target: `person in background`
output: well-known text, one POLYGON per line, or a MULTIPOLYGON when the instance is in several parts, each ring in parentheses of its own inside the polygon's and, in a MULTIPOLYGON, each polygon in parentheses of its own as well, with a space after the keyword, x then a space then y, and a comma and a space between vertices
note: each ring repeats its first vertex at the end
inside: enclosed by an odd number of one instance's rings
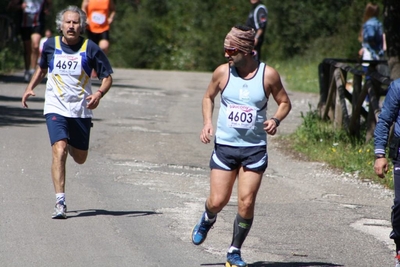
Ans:
POLYGON ((86 14, 79 8, 75 6, 69 6, 57 14, 56 23, 58 32, 62 35, 47 39, 44 45, 40 63, 26 89, 22 99, 22 106, 26 108, 28 98, 35 95, 33 90, 47 75, 47 79, 45 95, 44 112, 52 149, 52 160, 51 171, 56 197, 56 203, 52 219, 67 219, 67 208, 65 194, 66 168, 66 162, 68 154, 79 164, 85 163, 88 155, 90 131, 92 125, 93 109, 97 108, 101 99, 108 91, 112 84, 112 68, 106 56, 100 48, 92 41, 81 37, 86 27, 86 14), (92 69, 96 69, 101 81, 100 88, 94 92, 92 90, 90 76, 92 69))
POLYGON ((368 3, 366 7, 364 12, 362 24, 362 28, 360 32, 360 36, 362 47, 359 52, 359 55, 362 55, 363 60, 377 60, 381 59, 384 55, 384 37, 383 28, 382 24, 378 18, 380 12, 377 4, 368 3))
MULTIPOLYGON (((359 51, 359 55, 363 60, 379 60, 383 59, 385 46, 385 43, 382 23, 378 20, 379 12, 379 6, 376 4, 368 3, 365 8, 362 23, 362 27, 360 31, 359 39, 361 42, 362 46, 359 51)), ((363 61, 362 66, 364 72, 367 73, 369 67, 369 63, 363 61)), ((369 96, 367 95, 365 100, 363 104, 364 108, 368 109, 369 101, 369 96)), ((369 75, 365 75, 365 82, 367 82, 371 79, 369 75)))
POLYGON ((45 36, 41 38, 39 45, 39 54, 38 63, 40 63, 41 54, 43 50, 43 48, 45 41, 52 36, 52 31, 49 29, 48 28, 45 32, 45 36))
POLYGON ((88 18, 88 22, 87 33, 88 38, 95 42, 102 49, 105 54, 108 54, 109 50, 110 42, 110 26, 114 19, 116 13, 115 8, 115 4, 113 0, 84 0, 82 3, 82 10, 86 12, 88 18))
MULTIPOLYGON (((115 15, 115 4, 113 0, 83 0, 81 8, 86 12, 87 16, 87 35, 89 39, 98 44, 105 54, 107 55, 109 51, 110 41, 110 26, 114 19, 115 15)), ((92 78, 96 78, 97 74, 94 69, 92 73, 92 78)))
POLYGON ((9 9, 15 11, 20 11, 22 14, 21 18, 20 31, 21 38, 23 42, 24 52, 24 64, 25 66, 24 81, 29 82, 36 68, 40 52, 39 51, 39 45, 41 37, 43 36, 45 24, 45 16, 48 15, 51 7, 51 0, 10 0, 8 7, 9 9))
POLYGON ((238 185, 238 209, 236 217, 233 223, 233 232, 232 241, 227 253, 226 267, 244 267, 248 265, 241 259, 241 247, 249 232, 253 222, 256 197, 262 180, 263 174, 268 164, 267 141, 267 134, 275 135, 280 122, 287 116, 291 109, 291 102, 282 84, 279 72, 254 58, 255 31, 250 27, 238 25, 232 28, 226 37, 224 42, 225 56, 229 62, 216 67, 202 101, 203 127, 199 139, 205 144, 210 143, 214 132, 212 120, 215 97, 220 94, 220 107, 214 144, 214 149, 210 161, 210 193, 205 203, 205 209, 200 219, 193 229, 191 238, 193 244, 199 245, 205 241, 208 232, 215 223, 218 214, 229 201, 236 178, 238 185), (266 115, 268 100, 271 96, 279 106, 268 120, 266 115))
POLYGON ((250 0, 251 5, 252 3, 252 8, 250 12, 249 13, 246 23, 246 25, 252 28, 256 31, 255 40, 256 59, 261 60, 261 48, 264 41, 264 38, 268 20, 268 12, 266 6, 262 4, 260 0, 250 0))

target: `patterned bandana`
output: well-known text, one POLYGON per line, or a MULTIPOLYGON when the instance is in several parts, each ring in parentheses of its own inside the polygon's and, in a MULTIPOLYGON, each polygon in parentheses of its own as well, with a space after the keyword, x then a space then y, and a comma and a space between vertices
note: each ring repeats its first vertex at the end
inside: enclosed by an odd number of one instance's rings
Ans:
POLYGON ((254 46, 255 31, 253 29, 246 31, 240 29, 235 27, 232 27, 230 32, 227 35, 224 42, 224 48, 230 49, 235 48, 236 48, 241 51, 249 54, 253 52, 254 46))

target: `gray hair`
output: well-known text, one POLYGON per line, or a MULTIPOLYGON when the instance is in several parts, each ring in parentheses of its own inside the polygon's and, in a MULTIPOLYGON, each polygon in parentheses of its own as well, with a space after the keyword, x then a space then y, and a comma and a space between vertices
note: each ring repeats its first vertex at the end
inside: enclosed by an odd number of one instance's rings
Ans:
POLYGON ((56 28, 59 33, 63 32, 62 31, 61 28, 63 21, 63 16, 65 12, 69 11, 74 12, 79 14, 80 18, 81 33, 82 35, 85 31, 87 25, 86 20, 87 20, 87 16, 85 12, 83 10, 76 6, 71 5, 66 8, 62 10, 57 14, 56 19, 56 28))

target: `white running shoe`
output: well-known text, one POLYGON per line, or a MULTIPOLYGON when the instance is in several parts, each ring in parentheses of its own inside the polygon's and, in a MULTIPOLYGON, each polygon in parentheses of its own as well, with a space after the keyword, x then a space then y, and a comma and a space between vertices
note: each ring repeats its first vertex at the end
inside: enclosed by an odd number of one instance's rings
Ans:
POLYGON ((66 213, 67 209, 67 207, 64 202, 60 202, 56 203, 52 217, 52 219, 66 219, 67 217, 66 213))

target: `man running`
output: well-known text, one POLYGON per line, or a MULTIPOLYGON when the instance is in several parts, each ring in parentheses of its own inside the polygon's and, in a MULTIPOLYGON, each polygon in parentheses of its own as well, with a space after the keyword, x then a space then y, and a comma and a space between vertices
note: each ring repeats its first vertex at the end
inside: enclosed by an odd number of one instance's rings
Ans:
POLYGON ((200 135, 200 140, 205 144, 210 143, 214 132, 212 117, 215 97, 220 93, 221 101, 215 137, 215 144, 210 163, 211 172, 210 179, 210 193, 205 204, 205 210, 192 232, 192 242, 196 245, 203 243, 209 231, 216 221, 217 215, 230 200, 232 189, 236 179, 238 179, 238 210, 233 225, 234 230, 231 244, 227 254, 226 266, 244 267, 248 265, 241 259, 241 248, 253 223, 254 209, 257 193, 261 183, 263 174, 268 164, 267 143, 267 134, 274 135, 281 121, 287 116, 291 109, 291 102, 281 82, 280 76, 277 71, 254 58, 254 42, 255 32, 252 28, 244 26, 235 26, 227 35, 224 42, 225 53, 228 63, 223 64, 216 68, 202 101, 203 122, 204 126, 200 135), (271 95, 278 105, 278 107, 273 116, 268 119, 266 113, 268 100, 271 95))
POLYGON ((45 96, 44 113, 52 148, 52 161, 51 172, 56 195, 56 203, 52 219, 65 219, 67 208, 65 198, 66 163, 68 152, 77 164, 82 164, 86 161, 88 154, 90 131, 92 124, 92 110, 98 107, 101 98, 105 95, 112 85, 112 75, 113 71, 106 56, 98 46, 90 40, 81 37, 86 27, 86 14, 76 6, 70 6, 58 13, 56 20, 57 28, 61 35, 49 39, 45 42, 40 63, 26 89, 22 99, 22 107, 28 107, 26 101, 31 96, 36 96, 33 90, 48 74, 45 96), (100 89, 92 93, 90 74, 92 69, 96 70, 101 81, 100 89))

